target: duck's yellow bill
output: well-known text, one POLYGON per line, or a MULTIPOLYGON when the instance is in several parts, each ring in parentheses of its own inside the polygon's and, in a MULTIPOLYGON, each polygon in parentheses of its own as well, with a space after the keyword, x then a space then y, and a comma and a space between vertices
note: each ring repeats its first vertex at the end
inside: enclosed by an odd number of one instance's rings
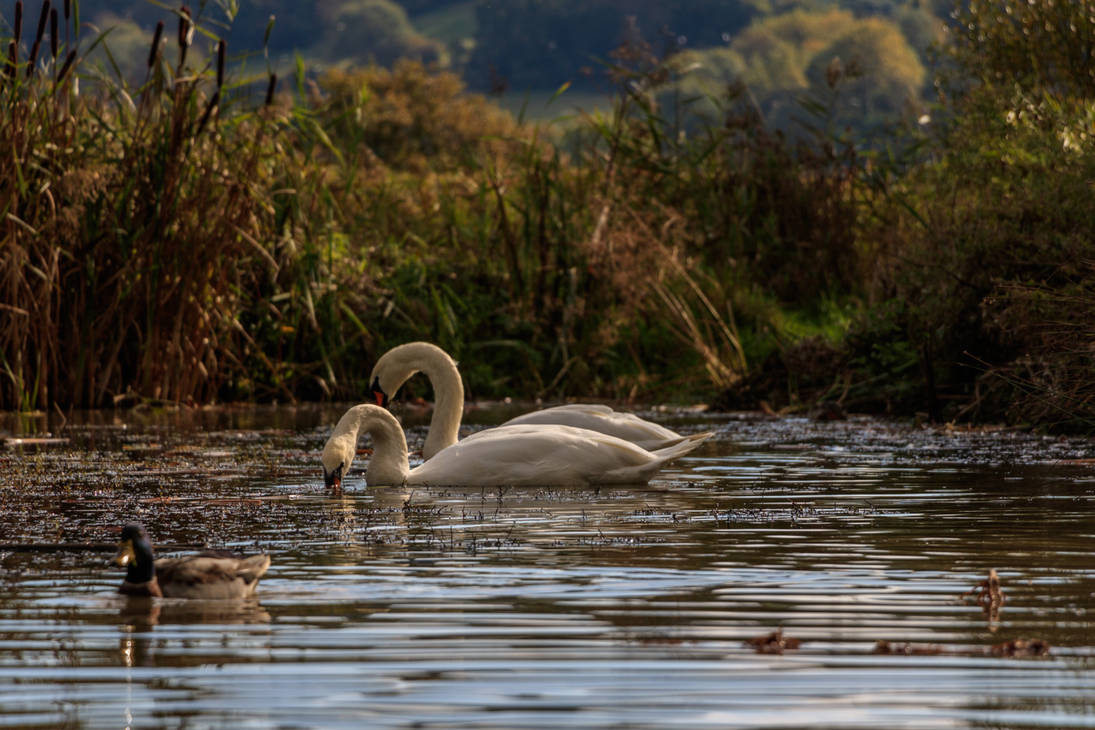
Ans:
POLYGON ((136 557, 131 540, 125 540, 119 544, 118 552, 115 556, 114 561, 118 566, 124 567, 132 562, 136 562, 136 557))

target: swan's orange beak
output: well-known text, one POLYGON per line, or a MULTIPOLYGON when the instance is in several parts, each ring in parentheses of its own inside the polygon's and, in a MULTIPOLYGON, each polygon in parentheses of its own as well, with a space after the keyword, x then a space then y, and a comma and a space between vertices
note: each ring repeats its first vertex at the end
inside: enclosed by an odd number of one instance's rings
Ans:
POLYGON ((383 407, 388 407, 389 403, 389 399, 388 396, 380 385, 378 377, 375 377, 371 385, 371 391, 375 399, 378 406, 383 407))
POLYGON ((338 465, 333 471, 329 473, 325 471, 324 476, 325 486, 336 491, 341 490, 342 465, 338 465))

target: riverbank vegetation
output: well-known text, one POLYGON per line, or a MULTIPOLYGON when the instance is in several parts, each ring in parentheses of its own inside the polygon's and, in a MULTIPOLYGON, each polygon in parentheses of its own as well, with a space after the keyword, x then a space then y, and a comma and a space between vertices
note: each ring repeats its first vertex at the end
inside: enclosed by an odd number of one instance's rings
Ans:
MULTIPOLYGON (((1088 3, 1047 6, 1007 1, 1006 17, 995 4, 967 3, 952 26, 936 79, 937 105, 907 108, 904 127, 849 129, 849 116, 890 103, 869 73, 879 48, 857 17, 828 13, 829 26, 842 28, 840 53, 812 55, 807 75, 778 95, 758 99, 745 78, 729 84, 702 70, 738 57, 656 50, 638 33, 611 55, 616 93, 610 109, 578 115, 560 127, 522 123, 483 97, 467 93, 460 78, 413 61, 309 73, 301 63, 291 78, 249 72, 213 31, 176 12, 145 51, 139 78, 111 68, 108 43, 77 45, 78 26, 65 4, 16 29, 4 76, 0 140, 12 152, 0 171, 0 409, 99 407, 147 399, 184 403, 360 397, 372 361, 389 346, 414 339, 434 340, 458 358, 472 397, 600 397, 714 402, 718 406, 918 413, 937 421, 996 421, 1081 430, 1095 425, 1092 216, 1093 82, 1080 29, 1092 30, 1088 3)), ((912 92, 928 73, 911 55, 892 87, 912 92)))

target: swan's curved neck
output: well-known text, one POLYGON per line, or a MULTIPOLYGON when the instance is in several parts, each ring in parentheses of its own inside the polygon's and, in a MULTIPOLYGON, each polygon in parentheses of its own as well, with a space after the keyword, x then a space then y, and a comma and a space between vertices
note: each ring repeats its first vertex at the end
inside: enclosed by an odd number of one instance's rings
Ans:
POLYGON ((425 374, 430 381, 435 395, 435 405, 423 451, 423 458, 428 459, 445 447, 456 443, 463 412, 464 390, 456 363, 440 348, 428 343, 417 342, 403 345, 394 348, 381 357, 374 369, 374 377, 378 377, 382 388, 389 396, 393 395, 404 382, 418 372, 425 374))
POLYGON ((404 483, 409 472, 408 451, 405 437, 399 422, 387 410, 371 404, 362 404, 349 409, 340 420, 328 442, 335 445, 344 453, 347 467, 355 454, 357 441, 361 432, 367 433, 372 438, 373 452, 366 470, 366 484, 370 486, 398 486, 404 483))

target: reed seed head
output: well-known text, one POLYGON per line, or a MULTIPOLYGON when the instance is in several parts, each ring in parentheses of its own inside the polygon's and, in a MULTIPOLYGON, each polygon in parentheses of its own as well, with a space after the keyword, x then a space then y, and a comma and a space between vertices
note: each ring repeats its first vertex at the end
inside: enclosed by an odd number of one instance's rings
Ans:
POLYGON ((36 34, 35 45, 40 45, 45 33, 46 23, 50 13, 50 8, 51 4, 50 0, 44 0, 42 6, 36 34))
POLYGON ((219 103, 220 97, 220 91, 218 90, 213 94, 208 103, 199 122, 195 136, 199 136, 203 131, 209 120, 213 112, 219 103))
POLYGON ((41 10, 35 38, 30 54, 26 77, 30 78, 34 71, 36 66, 38 53, 41 47, 41 42, 45 34, 46 22, 49 16, 50 6, 50 0, 44 0, 41 10))
POLYGON ((161 43, 161 41, 165 26, 163 20, 157 23, 152 44, 147 62, 147 66, 150 68, 154 65, 161 43))
POLYGON ((225 67, 226 47, 226 41, 222 39, 218 41, 217 52, 217 64, 216 68, 217 76, 217 89, 220 90, 223 84, 225 67))
POLYGON ((30 78, 34 71, 36 64, 36 60, 40 46, 40 42, 36 41, 32 46, 28 60, 28 64, 26 73, 26 77, 30 78))
POLYGON ((58 74, 57 81, 58 86, 62 82, 72 67, 76 59, 77 55, 76 50, 74 49, 69 51, 63 64, 58 74))
POLYGON ((271 73, 269 79, 265 100, 265 105, 268 106, 272 104, 277 84, 277 73, 271 73))
POLYGON ((182 5, 179 12, 178 42, 180 50, 179 55, 179 70, 183 68, 187 54, 187 50, 191 43, 193 35, 193 24, 191 18, 190 10, 187 5, 182 5))
POLYGON ((193 23, 190 8, 186 5, 182 5, 179 12, 178 45, 184 51, 191 45, 193 34, 193 23))
POLYGON ((58 29, 59 23, 58 12, 56 8, 50 10, 50 41, 52 58, 56 60, 58 53, 58 29))
POLYGON ((64 0, 64 17, 67 22, 71 17, 71 0, 64 0))
POLYGON ((21 40, 21 38, 23 19, 23 4, 22 0, 19 0, 15 6, 15 12, 13 34, 14 43, 18 44, 21 40))
POLYGON ((265 30, 264 34, 263 45, 264 49, 268 47, 270 36, 274 26, 275 22, 275 15, 271 14, 269 17, 265 30))

